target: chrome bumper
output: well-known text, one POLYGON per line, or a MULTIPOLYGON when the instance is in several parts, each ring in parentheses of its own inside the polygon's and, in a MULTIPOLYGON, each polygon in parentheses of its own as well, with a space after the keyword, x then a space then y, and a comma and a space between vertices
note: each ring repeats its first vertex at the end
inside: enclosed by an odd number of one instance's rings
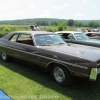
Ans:
POLYGON ((97 69, 97 74, 99 74, 100 72, 100 68, 97 69))

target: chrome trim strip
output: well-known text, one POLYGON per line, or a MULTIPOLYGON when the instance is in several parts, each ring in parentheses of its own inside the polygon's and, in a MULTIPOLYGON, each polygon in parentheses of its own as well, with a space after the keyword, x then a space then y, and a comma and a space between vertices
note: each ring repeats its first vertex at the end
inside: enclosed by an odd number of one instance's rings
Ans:
MULTIPOLYGON (((51 61, 53 62, 49 62, 46 66, 46 68, 47 68, 49 64, 54 63, 59 64, 64 66, 68 69, 72 76, 73 76, 71 71, 70 70, 66 65, 59 62, 57 62, 51 61)), ((48 70, 46 70, 46 71, 47 71, 48 70)))
MULTIPOLYGON (((29 54, 38 56, 44 58, 51 60, 53 60, 57 62, 59 62, 73 66, 80 67, 78 68, 88 69, 88 67, 83 66, 75 64, 74 64, 67 62, 59 60, 52 58, 48 58, 50 57, 43 56, 36 54, 34 53, 36 52, 31 53, 20 50, 8 47, 4 46, 2 46, 7 48, 8 48, 19 51, 29 54)), ((1 46, 3 45, 0 45, 1 46)), ((30 46, 30 45, 29 44, 29 46, 30 46)), ((0 49, 0 51, 1 51, 1 50, 0 49)), ((50 62, 49 61, 49 63, 50 63, 50 62)))
MULTIPOLYGON (((65 63, 66 64, 77 67, 85 69, 88 69, 88 67, 83 66, 70 63, 69 62, 61 61, 54 59, 52 59, 56 61, 52 61, 47 64, 46 67, 51 63, 56 63, 63 64, 65 66, 66 66, 65 63), (58 61, 59 61, 59 62, 58 63, 58 61)), ((50 59, 51 59, 51 58, 50 57, 50 59)))
POLYGON ((97 65, 97 68, 100 64, 99 62, 97 65))
POLYGON ((89 77, 89 75, 87 74, 80 73, 78 72, 72 71, 72 73, 81 75, 82 76, 89 77))
MULTIPOLYGON (((46 65, 46 63, 36 60, 32 59, 29 60, 37 62, 39 63, 39 62, 46 65)), ((18 56, 17 57, 21 58, 24 57, 22 58, 27 59, 25 57, 21 56, 16 55, 18 56)))

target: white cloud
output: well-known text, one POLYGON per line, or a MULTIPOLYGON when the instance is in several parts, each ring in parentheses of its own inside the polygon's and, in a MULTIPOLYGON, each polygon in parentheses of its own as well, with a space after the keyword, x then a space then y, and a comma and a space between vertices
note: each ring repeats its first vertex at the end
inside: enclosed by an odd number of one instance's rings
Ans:
POLYGON ((49 13, 49 11, 48 10, 44 10, 44 12, 49 13))
POLYGON ((65 4, 61 6, 52 6, 50 7, 57 10, 61 10, 66 7, 70 7, 69 6, 68 4, 65 4))
POLYGON ((28 7, 36 9, 37 7, 36 8, 35 4, 29 4, 28 7))
POLYGON ((72 18, 73 19, 99 19, 99 13, 97 13, 97 16, 91 16, 91 14, 87 14, 90 9, 92 10, 92 13, 99 12, 99 8, 97 9, 99 2, 99 0, 96 1, 96 2, 93 0, 94 1, 88 0, 69 0, 67 3, 66 0, 61 1, 53 0, 49 1, 45 0, 23 0, 25 1, 21 0, 9 0, 5 2, 5 0, 1 0, 0 3, 0 20, 5 20, 12 19, 10 20, 17 19, 34 18, 44 18, 42 17, 47 18, 45 17, 50 18, 55 18, 68 19, 72 18), (77 6, 78 3, 81 6, 77 6), (67 14, 65 14, 66 12, 67 10, 67 14), (94 10, 95 8, 96 10, 96 11, 94 10), (91 9, 90 7, 91 4, 91 9), (76 12, 78 11, 79 13, 76 12))
POLYGON ((20 7, 22 6, 18 4, 17 6, 16 4, 16 7, 20 7))
POLYGON ((17 15, 21 15, 26 14, 26 11, 15 11, 16 16, 17 15))
POLYGON ((89 0, 83 0, 83 2, 87 2, 89 0))
POLYGON ((59 7, 55 6, 51 6, 51 8, 59 10, 59 7))
POLYGON ((3 20, 5 19, 6 20, 10 19, 8 20, 12 20, 12 17, 15 17, 17 15, 14 13, 5 13, 7 14, 2 14, 2 16, 0 16, 0 19, 4 19, 3 20))
POLYGON ((51 16, 48 10, 44 10, 44 12, 43 10, 41 14, 40 11, 38 15, 37 13, 37 16, 38 18, 43 17, 49 17, 47 18, 51 17, 51 16))
POLYGON ((78 13, 73 16, 77 17, 83 17, 84 15, 80 13, 78 13))
POLYGON ((64 6, 60 6, 64 8, 65 7, 69 7, 69 5, 67 4, 62 5, 64 6))
POLYGON ((4 13, 3 11, 2 16, 0 16, 0 19, 2 19, 9 20, 7 19, 11 20, 15 19, 19 19, 23 18, 28 15, 26 11, 16 11, 12 12, 8 12, 4 13))
POLYGON ((98 6, 94 5, 92 6, 95 8, 98 6))
POLYGON ((42 18, 46 17, 47 18, 51 17, 51 15, 46 13, 44 14, 42 13, 37 16, 39 18, 43 17, 42 18))

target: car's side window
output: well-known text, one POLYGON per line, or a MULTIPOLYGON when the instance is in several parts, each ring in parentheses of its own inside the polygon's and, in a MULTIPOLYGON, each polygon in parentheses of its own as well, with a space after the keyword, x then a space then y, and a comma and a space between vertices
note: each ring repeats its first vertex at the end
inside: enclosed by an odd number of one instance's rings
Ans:
POLYGON ((10 41, 15 42, 16 42, 16 41, 18 34, 14 34, 10 39, 10 41))
POLYGON ((92 34, 93 33, 88 33, 87 36, 91 36, 92 34))
POLYGON ((58 34, 61 38, 66 39, 74 39, 74 38, 73 34, 69 33, 60 33, 58 34))
POLYGON ((32 36, 29 34, 20 34, 17 40, 18 44, 19 43, 30 45, 34 45, 33 44, 32 36))
POLYGON ((62 38, 65 39, 69 39, 68 35, 70 34, 62 33, 57 34, 62 38))
POLYGON ((69 38, 75 40, 74 35, 70 33, 68 36, 69 38))

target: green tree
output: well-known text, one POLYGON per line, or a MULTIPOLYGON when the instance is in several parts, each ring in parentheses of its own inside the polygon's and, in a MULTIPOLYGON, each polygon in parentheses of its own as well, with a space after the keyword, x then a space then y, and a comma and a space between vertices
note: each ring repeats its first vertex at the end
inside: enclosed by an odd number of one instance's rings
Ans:
POLYGON ((82 23, 80 21, 78 25, 80 28, 82 25, 82 23))
POLYGON ((50 25, 53 26, 57 26, 58 24, 58 22, 54 21, 50 22, 50 25))
POLYGON ((9 34, 7 33, 11 32, 11 28, 7 27, 4 27, 3 29, 3 33, 5 34, 9 34))
POLYGON ((67 22, 59 22, 57 26, 59 32, 60 31, 64 31, 62 30, 67 28, 66 23, 67 22))
POLYGON ((73 19, 69 19, 67 23, 68 26, 73 26, 74 24, 74 20, 73 19))
POLYGON ((88 24, 89 27, 95 28, 100 27, 100 23, 96 21, 90 21, 88 24))

